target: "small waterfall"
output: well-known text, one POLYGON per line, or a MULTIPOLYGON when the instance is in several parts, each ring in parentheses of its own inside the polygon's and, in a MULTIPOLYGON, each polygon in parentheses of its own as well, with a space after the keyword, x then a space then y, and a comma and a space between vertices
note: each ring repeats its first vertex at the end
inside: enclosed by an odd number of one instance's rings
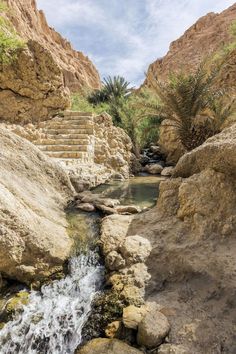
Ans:
POLYGON ((42 287, 41 291, 31 291, 29 299, 29 303, 24 307, 23 312, 17 314, 14 319, 6 324, 4 328, 0 331, 0 354, 73 354, 77 346, 81 343, 82 339, 81 332, 90 312, 92 301, 96 293, 102 288, 104 273, 103 267, 99 264, 98 257, 96 253, 91 252, 87 255, 82 255, 72 258, 69 265, 70 273, 63 279, 42 287))

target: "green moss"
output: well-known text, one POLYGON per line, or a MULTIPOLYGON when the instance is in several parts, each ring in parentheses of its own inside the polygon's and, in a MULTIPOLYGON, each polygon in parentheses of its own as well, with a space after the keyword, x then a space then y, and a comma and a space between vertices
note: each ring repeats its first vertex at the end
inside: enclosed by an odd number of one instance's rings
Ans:
POLYGON ((25 43, 20 37, 17 33, 9 20, 4 16, 9 10, 5 2, 1 1, 0 2, 0 16, 1 14, 0 21, 0 63, 3 64, 9 64, 16 59, 18 51, 23 48, 25 47, 25 43))
POLYGON ((7 302, 6 306, 6 310, 8 314, 12 314, 16 312, 17 310, 21 309, 23 305, 27 305, 29 300, 29 293, 26 291, 21 291, 18 293, 12 298, 7 302))

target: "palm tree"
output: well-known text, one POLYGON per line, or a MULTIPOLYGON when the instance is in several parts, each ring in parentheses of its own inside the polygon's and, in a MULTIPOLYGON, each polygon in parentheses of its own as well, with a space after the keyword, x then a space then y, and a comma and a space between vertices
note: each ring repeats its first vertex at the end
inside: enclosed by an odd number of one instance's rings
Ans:
POLYGON ((163 83, 154 78, 151 82, 152 86, 160 98, 161 102, 160 112, 163 119, 168 119, 171 125, 175 128, 180 141, 187 151, 191 150, 202 144, 206 139, 220 131, 222 124, 235 110, 235 106, 232 102, 227 108, 224 108, 225 97, 225 93, 220 90, 214 88, 215 80, 217 76, 217 68, 214 69, 209 72, 204 64, 201 64, 196 71, 192 74, 187 75, 182 73, 170 77, 170 81, 163 83))
POLYGON ((129 87, 130 85, 131 84, 127 81, 126 81, 124 77, 118 76, 114 76, 113 78, 110 76, 107 77, 109 78, 104 78, 103 81, 103 89, 109 99, 114 98, 123 98, 127 96, 132 92, 133 88, 129 87))
POLYGON ((103 102, 107 102, 116 101, 116 103, 121 99, 128 97, 131 92, 132 92, 133 88, 134 87, 130 87, 130 82, 126 81, 124 77, 116 76, 113 77, 109 76, 108 77, 103 79, 102 85, 102 89, 92 92, 88 98, 89 102, 95 105, 99 104, 103 102))

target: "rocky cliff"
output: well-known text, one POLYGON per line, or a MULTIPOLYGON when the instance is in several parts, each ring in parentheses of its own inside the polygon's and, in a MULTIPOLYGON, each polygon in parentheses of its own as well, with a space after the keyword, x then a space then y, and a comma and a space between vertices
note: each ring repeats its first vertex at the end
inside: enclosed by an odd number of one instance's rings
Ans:
MULTIPOLYGON (((156 79, 164 81, 168 79, 170 73, 177 73, 181 71, 188 73, 194 71, 202 60, 207 59, 212 60, 217 53, 221 53, 222 49, 232 41, 232 36, 230 32, 230 27, 236 19, 236 3, 231 7, 219 14, 214 13, 210 13, 201 18, 178 39, 171 44, 167 55, 151 64, 148 70, 146 79, 143 85, 150 86, 153 79, 156 79)), ((184 149, 176 134, 175 128, 170 125, 168 119, 161 124, 160 133, 159 144, 163 152, 166 156, 168 163, 175 164, 184 153, 184 149)), ((236 50, 234 49, 225 56, 224 64, 220 69, 218 77, 216 81, 216 85, 222 88, 235 92, 236 82, 236 50)))
MULTIPOLYGON (((235 19, 236 21, 236 3, 231 7, 219 14, 214 13, 210 13, 200 19, 183 34, 180 38, 173 42, 171 44, 167 55, 151 64, 148 70, 145 84, 149 86, 151 78, 154 77, 163 80, 167 79, 171 71, 172 72, 177 72, 181 70, 188 72, 194 71, 202 59, 215 52, 221 48, 230 41, 231 37, 229 30, 230 26, 235 19)), ((236 78, 236 74, 235 71, 233 79, 235 85, 236 78)))
POLYGON ((73 49, 70 43, 52 28, 48 26, 44 13, 38 10, 35 0, 5 0, 11 10, 8 15, 9 18, 15 27, 17 31, 24 39, 28 40, 30 39, 36 41, 51 53, 54 61, 59 67, 63 73, 65 86, 68 87, 72 91, 77 91, 83 88, 90 88, 95 89, 100 87, 100 80, 98 72, 90 60, 84 54, 73 49))

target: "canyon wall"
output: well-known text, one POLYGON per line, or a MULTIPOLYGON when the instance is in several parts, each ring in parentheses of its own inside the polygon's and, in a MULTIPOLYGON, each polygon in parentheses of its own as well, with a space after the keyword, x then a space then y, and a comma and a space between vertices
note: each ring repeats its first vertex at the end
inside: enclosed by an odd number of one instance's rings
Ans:
MULTIPOLYGON (((229 43, 232 38, 229 30, 232 22, 236 20, 236 3, 231 7, 219 14, 214 13, 210 13, 200 19, 192 26, 177 40, 171 43, 168 53, 162 58, 157 60, 148 67, 147 77, 145 81, 145 85, 150 85, 150 82, 153 77, 162 80, 166 80, 171 72, 176 72, 180 71, 189 72, 194 71, 201 61, 206 57, 214 53, 228 43, 229 43)), ((236 80, 236 71, 234 78, 234 85, 236 80)))
POLYGON ((75 51, 69 42, 53 29, 49 27, 43 12, 37 10, 36 3, 34 0, 6 0, 8 8, 1 12, 1 16, 5 17, 14 27, 17 33, 25 42, 25 46, 18 50, 16 58, 10 63, 0 63, 0 120, 13 123, 23 124, 31 122, 34 123, 52 118, 57 113, 65 110, 70 107, 70 92, 75 92, 81 90, 95 89, 100 87, 100 80, 98 72, 92 63, 83 53, 75 51))
POLYGON ((88 88, 95 89, 100 87, 100 80, 98 72, 92 62, 81 52, 75 51, 69 41, 64 38, 57 32, 47 24, 46 18, 43 12, 38 10, 35 0, 5 0, 11 10, 8 14, 8 17, 22 38, 27 40, 32 39, 39 43, 52 54, 52 57, 63 73, 65 86, 68 87, 72 91, 77 91, 83 88, 88 88))
MULTIPOLYGON (((193 72, 197 68, 201 61, 205 59, 211 61, 217 52, 218 53, 234 39, 230 31, 230 27, 236 19, 236 4, 219 14, 210 13, 200 19, 192 26, 178 39, 171 44, 168 53, 163 58, 159 59, 150 65, 144 85, 150 87, 153 79, 164 81, 168 79, 170 73, 177 73, 181 71, 188 73, 193 72)), ((161 126, 159 144, 167 158, 167 162, 174 165, 184 153, 184 149, 178 138, 174 127, 171 127, 168 121, 164 121, 161 126)), ((224 64, 220 70, 217 81, 217 86, 229 90, 234 94, 236 85, 236 50, 234 49, 226 55, 224 64)))

